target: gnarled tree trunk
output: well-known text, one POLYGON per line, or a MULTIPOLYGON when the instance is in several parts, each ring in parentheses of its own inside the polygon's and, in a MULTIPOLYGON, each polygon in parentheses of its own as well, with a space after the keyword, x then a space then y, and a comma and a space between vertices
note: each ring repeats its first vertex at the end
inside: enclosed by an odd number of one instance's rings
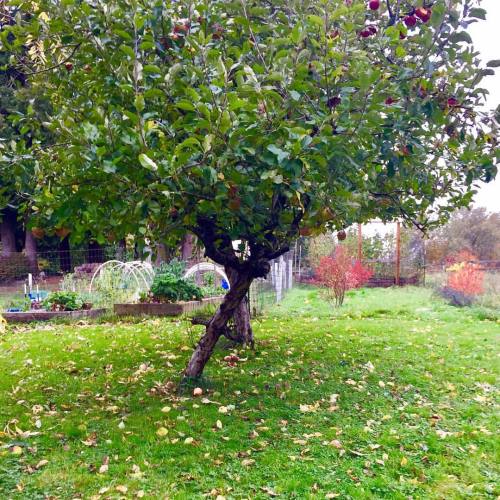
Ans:
MULTIPOLYGON (((250 317, 250 310, 248 298, 248 291, 240 302, 235 311, 233 316, 235 333, 234 338, 235 342, 241 343, 243 345, 248 345, 252 347, 254 346, 254 340, 250 317)), ((229 267, 226 266, 225 270, 229 280, 231 288, 235 285, 238 279, 238 272, 229 267)))
POLYGON ((2 214, 2 219, 0 223, 0 238, 2 245, 2 251, 1 255, 4 257, 8 257, 16 252, 16 224, 17 222, 16 213, 10 210, 4 210, 2 214))
POLYGON ((206 364, 210 358, 218 340, 223 333, 228 322, 233 316, 240 304, 242 300, 247 294, 253 278, 249 273, 243 273, 233 270, 234 283, 231 287, 230 291, 225 296, 224 300, 206 327, 206 331, 196 347, 183 375, 187 378, 196 378, 200 377, 206 364))

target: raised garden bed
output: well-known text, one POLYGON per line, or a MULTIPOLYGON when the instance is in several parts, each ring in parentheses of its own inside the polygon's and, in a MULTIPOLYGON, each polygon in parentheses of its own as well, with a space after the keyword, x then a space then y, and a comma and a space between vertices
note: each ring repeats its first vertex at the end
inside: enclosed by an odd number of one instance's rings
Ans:
POLYGON ((221 303, 224 297, 220 296, 218 297, 211 297, 205 298, 199 301, 193 301, 170 303, 141 303, 119 304, 114 304, 114 311, 117 316, 138 316, 142 315, 155 316, 179 316, 189 312, 195 311, 208 305, 217 305, 221 303))
POLYGON ((106 309, 92 309, 88 310, 66 311, 50 311, 40 310, 21 312, 10 312, 2 313, 2 315, 7 322, 12 323, 27 323, 37 321, 47 321, 64 318, 65 319, 71 319, 94 318, 103 315, 106 311, 106 309))

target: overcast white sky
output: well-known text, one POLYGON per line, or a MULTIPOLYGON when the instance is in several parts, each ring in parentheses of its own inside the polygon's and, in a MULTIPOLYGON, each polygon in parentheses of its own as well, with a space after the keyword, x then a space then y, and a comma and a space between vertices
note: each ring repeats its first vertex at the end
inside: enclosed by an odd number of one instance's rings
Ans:
MULTIPOLYGON (((482 0, 481 6, 487 11, 487 20, 476 23, 470 26, 470 33, 474 41, 475 47, 480 53, 484 62, 495 59, 500 59, 500 30, 499 26, 500 12, 500 0, 482 0)), ((500 175, 496 180, 482 186, 476 197, 475 202, 475 206, 484 206, 490 211, 500 212, 500 175)), ((494 109, 500 104, 500 68, 497 68, 495 76, 488 76, 480 83, 483 87, 488 89, 490 93, 488 97, 488 107, 494 109)))

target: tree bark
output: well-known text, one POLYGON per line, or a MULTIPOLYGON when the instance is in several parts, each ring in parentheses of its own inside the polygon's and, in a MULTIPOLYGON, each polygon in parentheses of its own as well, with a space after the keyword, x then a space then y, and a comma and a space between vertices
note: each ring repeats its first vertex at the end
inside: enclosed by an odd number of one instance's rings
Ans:
POLYGON ((194 351, 184 373, 184 378, 199 378, 201 375, 206 364, 210 358, 216 345, 218 340, 223 333, 228 322, 233 316, 241 301, 247 293, 251 284, 253 278, 248 274, 237 273, 235 270, 232 276, 237 276, 232 287, 225 297, 224 300, 206 327, 206 331, 194 351))
POLYGON ((87 248, 87 261, 90 263, 100 263, 104 262, 104 251, 101 245, 95 241, 89 241, 87 248))
POLYGON ((70 246, 68 237, 65 237, 59 244, 60 267, 62 271, 68 273, 72 271, 71 254, 70 250, 70 246))
POLYGON ((181 248, 181 259, 186 262, 190 260, 192 256, 193 251, 194 237, 192 234, 188 233, 184 237, 182 241, 181 248))
POLYGON ((158 266, 163 263, 168 261, 167 246, 163 243, 158 243, 156 246, 156 257, 155 262, 156 266, 158 266))
MULTIPOLYGON (((253 332, 250 319, 250 308, 248 298, 248 293, 242 299, 236 309, 233 316, 235 331, 235 341, 243 345, 248 345, 252 347, 254 346, 254 341, 253 332)), ((235 285, 238 279, 238 273, 231 268, 226 267, 225 270, 229 280, 231 288, 235 285)))
POLYGON ((5 210, 2 215, 2 220, 0 224, 0 237, 2 245, 2 250, 1 257, 8 257, 16 252, 16 226, 17 220, 16 213, 10 210, 5 210))
POLYGON ((32 274, 38 274, 39 270, 38 266, 37 253, 37 245, 36 240, 32 233, 30 229, 26 228, 25 237, 25 251, 27 259, 29 263, 30 270, 32 274))

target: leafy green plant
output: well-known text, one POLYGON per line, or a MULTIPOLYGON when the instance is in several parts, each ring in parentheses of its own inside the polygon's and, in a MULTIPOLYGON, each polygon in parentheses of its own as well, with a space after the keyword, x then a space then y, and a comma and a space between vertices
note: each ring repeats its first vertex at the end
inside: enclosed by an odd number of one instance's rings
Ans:
POLYGON ((154 300, 170 302, 197 300, 201 300, 203 297, 202 289, 191 281, 175 276, 172 274, 162 274, 156 276, 151 287, 151 293, 154 300))
POLYGON ((182 278, 185 272, 186 268, 186 262, 175 258, 167 263, 161 263, 158 267, 156 271, 156 275, 160 275, 169 274, 174 276, 178 278, 182 278))
POLYGON ((18 309, 21 311, 26 311, 30 309, 31 307, 31 302, 28 298, 24 297, 20 297, 18 298, 14 298, 7 303, 7 309, 18 309))
POLYGON ((80 310, 84 309, 87 304, 77 292, 62 291, 58 291, 50 294, 43 302, 43 307, 48 310, 55 311, 73 311, 80 310))
POLYGON ((201 276, 201 287, 204 297, 209 297, 225 295, 226 291, 221 285, 221 280, 219 276, 214 272, 204 272, 201 276))

